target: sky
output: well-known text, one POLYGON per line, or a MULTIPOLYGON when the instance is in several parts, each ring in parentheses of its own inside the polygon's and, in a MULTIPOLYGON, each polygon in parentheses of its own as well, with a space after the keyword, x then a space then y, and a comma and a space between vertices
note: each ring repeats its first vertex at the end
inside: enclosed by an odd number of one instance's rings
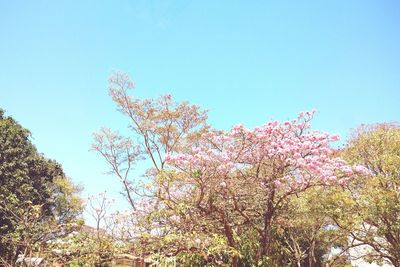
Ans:
POLYGON ((32 141, 44 155, 61 163, 67 175, 76 183, 84 186, 83 197, 106 190, 110 196, 116 198, 117 208, 127 207, 119 193, 121 186, 115 177, 104 175, 107 166, 100 156, 90 150, 93 132, 104 126, 123 131, 128 125, 128 119, 118 113, 107 92, 107 79, 112 72, 117 70, 129 73, 136 84, 135 97, 156 97, 170 92, 178 101, 186 100, 209 110, 209 121, 214 127, 226 130, 240 122, 252 128, 271 119, 284 120, 295 117, 300 111, 318 109, 313 127, 322 131, 340 134, 344 143, 353 128, 364 123, 400 121, 400 2, 395 0, 269 1, 201 1, 181 0, 49 1, 0 1, 0 107, 32 132, 32 141))

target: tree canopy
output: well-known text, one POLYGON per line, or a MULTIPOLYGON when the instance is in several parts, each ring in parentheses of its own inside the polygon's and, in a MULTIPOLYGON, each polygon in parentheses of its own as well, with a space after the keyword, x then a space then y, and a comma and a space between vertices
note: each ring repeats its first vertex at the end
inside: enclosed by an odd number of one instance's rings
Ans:
POLYGON ((344 158, 353 163, 363 165, 370 171, 371 175, 366 178, 356 179, 349 188, 349 192, 353 202, 348 207, 351 212, 351 216, 347 213, 343 213, 349 218, 342 218, 340 226, 348 231, 353 246, 358 247, 363 246, 368 248, 361 252, 357 250, 357 253, 363 255, 367 261, 380 263, 384 262, 393 264, 395 266, 400 266, 400 128, 397 124, 389 123, 383 123, 372 125, 365 125, 361 126, 354 131, 347 147, 344 152, 344 158))
POLYGON ((350 266, 356 260, 400 266, 400 127, 392 122, 358 127, 343 148, 332 145, 340 139, 338 135, 312 129, 315 111, 301 112, 295 117, 282 122, 272 120, 251 129, 239 124, 226 131, 213 128, 207 121, 207 111, 187 102, 176 102, 170 94, 154 99, 141 99, 131 96, 135 85, 125 73, 114 73, 109 80, 109 92, 119 111, 128 119, 130 131, 128 137, 105 127, 94 133, 92 149, 103 157, 109 168, 109 173, 120 181, 125 199, 130 205, 130 210, 110 212, 113 202, 107 198, 106 192, 87 198, 86 209, 95 221, 95 227, 76 228, 82 208, 82 201, 76 194, 79 190, 65 175, 59 163, 40 154, 30 140, 30 132, 0 110, 0 197, 4 200, 0 204, 0 258, 3 264, 13 266, 17 258, 45 254, 48 260, 66 265, 101 266, 123 259, 141 264, 150 263, 168 266, 230 266, 234 267, 277 266, 315 267, 320 266, 350 266), (139 178, 134 170, 141 163, 148 168, 139 178))
POLYGON ((58 234, 62 233, 61 228, 65 229, 67 225, 75 222, 82 209, 82 202, 76 194, 78 190, 65 175, 60 164, 53 160, 48 159, 38 152, 30 140, 30 132, 24 128, 14 119, 5 115, 3 110, 0 110, 0 197, 0 252, 1 261, 10 263, 14 262, 19 254, 27 255, 38 250, 40 245, 58 234))
POLYGON ((290 264, 296 266, 317 266, 321 264, 347 264, 347 259, 341 255, 331 255, 332 249, 347 250, 347 232, 337 226, 334 216, 338 209, 338 203, 350 202, 346 189, 356 178, 371 176, 368 168, 355 162, 346 162, 330 144, 338 140, 338 136, 314 130, 310 127, 315 111, 300 113, 297 118, 283 122, 271 121, 253 129, 238 125, 227 132, 215 129, 207 124, 207 114, 196 105, 175 102, 170 95, 154 99, 136 99, 129 94, 135 85, 125 73, 115 73, 111 76, 109 92, 119 111, 129 119, 132 132, 127 138, 105 127, 95 134, 92 148, 104 157, 112 172, 122 183, 125 195, 131 205, 132 227, 135 231, 133 242, 137 254, 167 260, 175 257, 182 265, 203 266, 281 266, 290 264), (152 164, 144 179, 132 176, 132 169, 141 159, 148 159, 152 164))

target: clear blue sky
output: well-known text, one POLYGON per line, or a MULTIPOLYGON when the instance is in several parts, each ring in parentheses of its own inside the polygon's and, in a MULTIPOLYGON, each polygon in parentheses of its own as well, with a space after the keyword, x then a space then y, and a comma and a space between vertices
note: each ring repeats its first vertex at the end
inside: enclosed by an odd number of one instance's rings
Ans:
POLYGON ((294 116, 300 111, 315 108, 319 111, 314 123, 315 128, 340 134, 344 139, 351 129, 359 124, 400 120, 400 2, 395 0, 325 1, 146 1, 0 1, 0 106, 32 132, 34 142, 40 151, 62 164, 68 176, 86 187, 84 195, 107 189, 114 197, 120 188, 117 180, 103 175, 106 166, 98 155, 89 151, 92 132, 103 126, 123 129, 129 122, 117 112, 107 93, 107 79, 112 70, 122 70, 131 74, 137 85, 136 96, 154 97, 169 92, 179 100, 188 100, 210 110, 210 121, 215 127, 226 129, 237 123, 255 126, 271 118, 286 119, 294 116))

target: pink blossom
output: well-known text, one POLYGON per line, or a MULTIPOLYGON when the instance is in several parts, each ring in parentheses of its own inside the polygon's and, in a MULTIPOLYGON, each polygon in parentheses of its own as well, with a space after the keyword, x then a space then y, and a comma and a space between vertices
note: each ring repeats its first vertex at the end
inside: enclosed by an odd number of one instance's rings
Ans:
POLYGON ((171 221, 175 222, 179 222, 180 221, 180 217, 176 215, 172 215, 170 218, 171 221))
POLYGON ((194 173, 200 170, 202 179, 209 179, 224 189, 227 185, 223 179, 234 177, 237 171, 260 164, 281 164, 288 176, 278 177, 274 182, 265 184, 265 188, 273 184, 281 189, 297 186, 304 188, 314 183, 323 183, 327 184, 344 183, 335 175, 339 173, 349 177, 355 172, 364 173, 364 168, 348 166, 344 161, 333 157, 330 142, 338 141, 338 135, 330 135, 316 131, 311 131, 308 122, 316 111, 311 111, 299 114, 297 119, 285 122, 281 124, 276 121, 271 121, 252 130, 240 125, 234 126, 230 132, 210 132, 203 135, 198 145, 192 149, 191 153, 171 156, 167 155, 166 160, 168 164, 175 166, 177 170, 189 173, 194 173))
POLYGON ((303 158, 299 158, 297 161, 298 164, 301 165, 305 165, 306 163, 306 162, 303 158))
POLYGON ((371 173, 366 167, 359 165, 354 167, 354 171, 364 175, 370 175, 371 173))
POLYGON ((301 158, 301 154, 299 153, 294 153, 293 157, 294 159, 298 159, 301 158))
POLYGON ((164 161, 165 160, 166 162, 170 162, 172 159, 172 158, 170 154, 169 154, 165 155, 164 161))
POLYGON ((330 141, 334 142, 339 140, 340 138, 341 137, 337 134, 334 134, 330 136, 330 141))
POLYGON ((275 181, 274 182, 274 183, 277 188, 281 188, 283 185, 281 181, 277 180, 275 181))

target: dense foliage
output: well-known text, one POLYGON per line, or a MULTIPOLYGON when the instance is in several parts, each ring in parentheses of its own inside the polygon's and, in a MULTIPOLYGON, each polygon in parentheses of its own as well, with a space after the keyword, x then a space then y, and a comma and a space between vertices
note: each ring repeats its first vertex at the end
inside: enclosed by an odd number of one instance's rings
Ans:
POLYGON ((351 215, 344 213, 348 218, 341 218, 337 221, 341 227, 347 231, 351 239, 351 247, 362 247, 356 251, 357 253, 363 255, 365 259, 371 262, 381 262, 390 263, 396 266, 400 266, 400 127, 395 124, 376 124, 378 125, 363 126, 357 129, 354 133, 344 153, 344 157, 350 162, 363 165, 371 172, 371 176, 366 179, 358 179, 353 182, 349 188, 349 192, 352 200, 351 204, 346 208, 351 211, 351 215))
POLYGON ((4 112, 0 110, 0 201, 0 258, 3 265, 14 263, 19 255, 25 256, 39 253, 44 247, 45 242, 60 234, 64 234, 68 227, 75 222, 77 217, 80 213, 82 204, 80 200, 75 194, 77 190, 65 176, 60 165, 55 161, 47 159, 38 152, 30 140, 30 133, 10 117, 5 116, 4 112))

